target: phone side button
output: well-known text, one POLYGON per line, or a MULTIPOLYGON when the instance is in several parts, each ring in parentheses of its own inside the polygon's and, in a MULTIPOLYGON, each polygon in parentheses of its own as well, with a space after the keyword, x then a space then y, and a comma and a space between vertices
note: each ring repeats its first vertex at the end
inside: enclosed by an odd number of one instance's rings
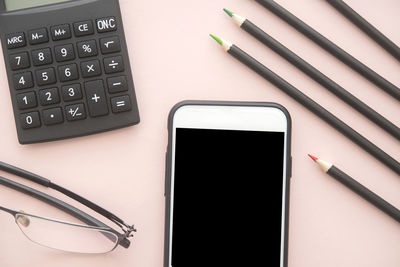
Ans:
POLYGON ((292 161, 292 156, 290 156, 289 169, 289 178, 293 177, 292 176, 292 169, 293 163, 292 165, 293 159, 292 161))
POLYGON ((166 195, 167 188, 168 178, 168 152, 166 152, 165 155, 165 172, 164 187, 164 198, 166 195))

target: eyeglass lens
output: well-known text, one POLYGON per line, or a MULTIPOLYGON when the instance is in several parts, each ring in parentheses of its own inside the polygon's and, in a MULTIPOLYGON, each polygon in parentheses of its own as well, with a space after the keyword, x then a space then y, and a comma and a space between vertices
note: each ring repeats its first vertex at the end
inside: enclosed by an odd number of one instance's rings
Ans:
POLYGON ((118 238, 116 234, 110 231, 98 229, 82 225, 69 223, 41 217, 18 213, 15 217, 18 226, 28 239, 38 244, 55 249, 69 252, 94 254, 110 252, 118 245, 118 238))

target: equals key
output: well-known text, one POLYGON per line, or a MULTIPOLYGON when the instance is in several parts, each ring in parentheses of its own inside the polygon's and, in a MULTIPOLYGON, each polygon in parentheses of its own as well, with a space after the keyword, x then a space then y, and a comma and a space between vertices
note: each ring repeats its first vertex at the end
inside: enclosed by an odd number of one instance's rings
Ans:
POLYGON ((123 96, 122 96, 111 98, 111 102, 112 108, 113 113, 117 113, 129 111, 132 109, 131 101, 129 95, 125 95, 123 96))

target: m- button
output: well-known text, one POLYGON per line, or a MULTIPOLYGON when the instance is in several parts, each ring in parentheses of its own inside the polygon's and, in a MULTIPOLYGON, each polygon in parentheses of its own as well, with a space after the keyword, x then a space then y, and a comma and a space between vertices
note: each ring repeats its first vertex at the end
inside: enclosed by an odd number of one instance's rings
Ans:
POLYGON ((94 30, 92 21, 88 20, 90 21, 86 21, 75 23, 74 24, 74 32, 77 37, 88 35, 90 35, 94 33, 94 30))
POLYGON ((28 32, 28 36, 29 42, 31 45, 37 44, 44 43, 49 41, 48 33, 46 28, 42 28, 40 29, 32 30, 28 32))

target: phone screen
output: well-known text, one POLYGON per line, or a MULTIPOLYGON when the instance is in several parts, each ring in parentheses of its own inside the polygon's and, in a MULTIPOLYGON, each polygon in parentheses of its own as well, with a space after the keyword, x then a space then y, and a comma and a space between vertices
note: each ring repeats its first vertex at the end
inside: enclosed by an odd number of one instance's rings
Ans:
POLYGON ((281 239, 282 201, 284 166, 284 148, 285 132, 272 132, 176 128, 173 201, 172 238, 172 253, 171 258, 173 267, 202 266, 280 266, 281 239))

